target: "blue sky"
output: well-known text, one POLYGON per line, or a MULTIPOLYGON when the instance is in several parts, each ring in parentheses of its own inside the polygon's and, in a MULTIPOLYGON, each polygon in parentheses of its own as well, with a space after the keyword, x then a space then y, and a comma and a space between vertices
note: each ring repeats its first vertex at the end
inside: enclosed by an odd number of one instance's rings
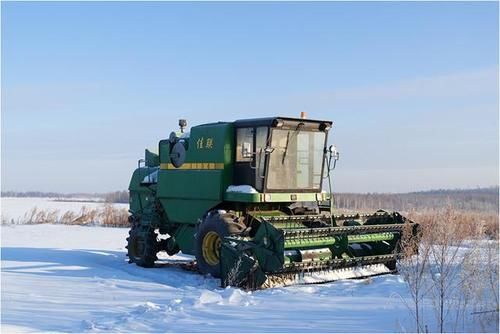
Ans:
POLYGON ((330 140, 342 152, 333 183, 338 192, 400 192, 439 188, 474 187, 498 184, 498 107, 498 7, 497 3, 188 3, 38 3, 2 2, 2 190, 31 190, 73 192, 95 192, 126 189, 130 176, 145 147, 155 148, 158 141, 177 128, 177 119, 186 118, 191 126, 205 122, 277 115, 298 116, 304 110, 310 118, 334 120, 335 125, 330 140))

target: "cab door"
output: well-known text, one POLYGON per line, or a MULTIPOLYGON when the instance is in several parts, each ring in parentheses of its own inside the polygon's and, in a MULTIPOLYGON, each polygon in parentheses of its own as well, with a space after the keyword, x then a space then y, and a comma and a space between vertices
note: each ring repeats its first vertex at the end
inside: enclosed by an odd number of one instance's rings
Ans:
POLYGON ((234 174, 235 185, 250 185, 258 191, 262 193, 263 189, 265 176, 266 156, 265 152, 268 136, 268 127, 244 127, 236 129, 235 173, 234 174))

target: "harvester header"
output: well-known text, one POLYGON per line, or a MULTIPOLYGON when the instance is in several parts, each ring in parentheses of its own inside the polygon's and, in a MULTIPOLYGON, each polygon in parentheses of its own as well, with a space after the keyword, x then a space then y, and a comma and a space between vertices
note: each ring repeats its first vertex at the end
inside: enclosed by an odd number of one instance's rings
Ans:
POLYGON ((402 253, 400 240, 404 231, 410 229, 415 236, 417 225, 395 212, 378 211, 372 214, 337 215, 333 207, 330 176, 339 155, 333 146, 328 147, 328 134, 333 125, 332 121, 312 120, 303 118, 271 117, 204 124, 193 127, 186 133, 187 121, 179 120, 180 132, 172 132, 168 139, 159 140, 158 155, 146 150, 145 158, 140 160, 130 182, 130 216, 131 228, 127 246, 129 261, 143 267, 153 267, 160 250, 172 255, 180 251, 195 256, 198 271, 221 279, 221 286, 239 286, 251 289, 298 283, 315 283, 349 277, 361 277, 394 271, 397 257, 402 253), (328 192, 322 188, 326 180, 329 185, 328 192), (159 234, 169 236, 159 239, 159 234))

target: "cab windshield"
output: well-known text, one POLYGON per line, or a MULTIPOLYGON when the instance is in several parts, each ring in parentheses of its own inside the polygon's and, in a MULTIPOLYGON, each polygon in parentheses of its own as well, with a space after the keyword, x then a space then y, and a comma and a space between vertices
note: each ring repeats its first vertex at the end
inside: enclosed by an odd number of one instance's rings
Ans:
POLYGON ((314 131, 302 131, 298 128, 294 130, 272 129, 271 146, 272 152, 269 156, 269 160, 267 180, 267 187, 268 191, 277 190, 321 190, 323 157, 326 133, 314 131))

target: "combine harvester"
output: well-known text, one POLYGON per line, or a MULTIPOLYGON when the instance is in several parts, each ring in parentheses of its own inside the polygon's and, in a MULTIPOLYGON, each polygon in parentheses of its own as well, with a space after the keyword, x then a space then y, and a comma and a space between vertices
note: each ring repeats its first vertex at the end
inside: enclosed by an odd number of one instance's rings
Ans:
POLYGON ((339 279, 371 276, 396 271, 396 259, 403 253, 401 242, 403 237, 417 238, 418 225, 395 212, 378 211, 372 214, 334 214, 330 175, 339 157, 334 146, 327 147, 328 134, 333 122, 306 119, 302 118, 274 117, 205 124, 192 127, 190 132, 185 132, 186 120, 179 120, 180 132, 172 132, 168 139, 160 140, 158 154, 147 151, 134 172, 130 184, 130 230, 127 244, 129 261, 143 267, 154 267, 159 250, 174 255, 180 251, 195 256, 198 271, 221 279, 221 286, 237 286, 250 289, 331 281, 339 279), (322 190, 323 180, 328 179, 329 193, 322 190), (159 238, 160 234, 169 238, 159 238))

